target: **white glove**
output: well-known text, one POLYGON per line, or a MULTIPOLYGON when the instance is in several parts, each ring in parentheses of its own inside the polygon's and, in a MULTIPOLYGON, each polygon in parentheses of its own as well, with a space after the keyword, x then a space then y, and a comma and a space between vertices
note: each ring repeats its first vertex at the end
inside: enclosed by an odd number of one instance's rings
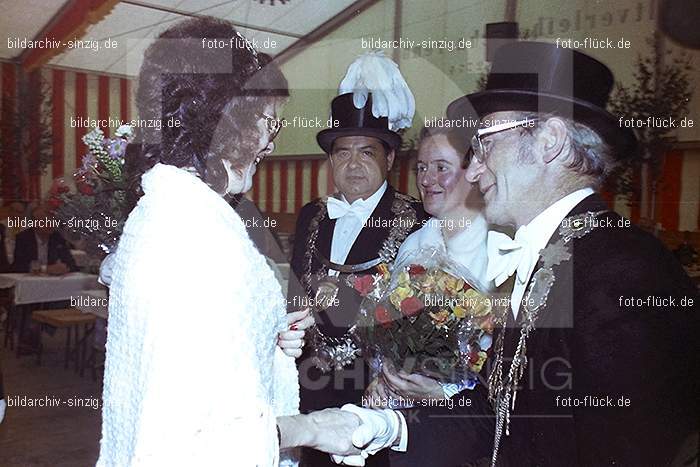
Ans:
POLYGON ((6 402, 4 399, 0 399, 0 424, 1 424, 4 418, 6 407, 6 402))
POLYGON ((360 455, 341 456, 332 454, 331 457, 334 463, 342 465, 355 466, 365 466, 365 460, 369 455, 363 450, 360 455))
POLYGON ((372 455, 381 450, 394 444, 400 433, 401 429, 401 424, 399 416, 392 410, 388 409, 383 409, 379 410, 362 408, 351 404, 346 404, 341 409, 354 413, 361 419, 362 423, 354 432, 352 436, 352 441, 354 446, 361 449, 368 454, 372 455))

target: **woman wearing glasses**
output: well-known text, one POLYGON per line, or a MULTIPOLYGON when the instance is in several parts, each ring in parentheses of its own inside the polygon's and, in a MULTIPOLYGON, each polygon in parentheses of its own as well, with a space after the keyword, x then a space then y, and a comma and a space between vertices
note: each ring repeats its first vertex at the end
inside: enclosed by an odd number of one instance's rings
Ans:
POLYGON ((303 312, 293 318, 299 330, 289 330, 284 297, 271 269, 248 237, 243 222, 225 199, 250 190, 257 164, 274 149, 273 140, 282 125, 277 116, 288 94, 286 80, 277 67, 259 54, 226 22, 198 19, 181 22, 161 34, 146 51, 138 82, 137 102, 140 118, 177 124, 143 129, 127 153, 128 163, 145 170, 140 180, 143 194, 126 222, 115 257, 111 280, 101 448, 98 465, 278 465, 281 448, 303 445, 338 454, 357 454, 348 441, 359 420, 354 414, 333 409, 298 416, 298 377, 293 357, 302 345, 303 328, 308 325, 303 312), (202 46, 206 37, 231 46, 212 50, 202 46))
MULTIPOLYGON (((463 130, 458 131, 447 128, 447 121, 441 125, 423 128, 419 137, 419 147, 416 168, 416 180, 425 211, 432 216, 421 229, 408 236, 399 249, 396 264, 400 264, 423 248, 435 248, 444 252, 451 259, 471 272, 485 287, 490 288, 494 284, 486 279, 487 263, 487 251, 486 244, 488 225, 481 212, 483 204, 479 189, 466 180, 465 175, 471 152, 463 130)), ((416 374, 407 374, 401 371, 395 373, 385 366, 383 372, 367 389, 369 400, 382 401, 398 397, 420 399, 449 397, 466 388, 466 385, 443 385, 431 378, 416 374)))

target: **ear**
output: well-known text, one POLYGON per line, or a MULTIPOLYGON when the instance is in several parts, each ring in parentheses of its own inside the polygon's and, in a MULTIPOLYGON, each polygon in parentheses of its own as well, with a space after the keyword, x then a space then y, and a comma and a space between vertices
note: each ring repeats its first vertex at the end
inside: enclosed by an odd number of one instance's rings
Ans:
POLYGON ((564 152, 568 135, 566 125, 562 119, 554 117, 549 119, 542 124, 538 136, 538 144, 542 150, 543 160, 547 164, 553 161, 564 152))
POLYGON ((391 171, 395 157, 395 150, 392 149, 386 156, 387 160, 387 172, 391 171))

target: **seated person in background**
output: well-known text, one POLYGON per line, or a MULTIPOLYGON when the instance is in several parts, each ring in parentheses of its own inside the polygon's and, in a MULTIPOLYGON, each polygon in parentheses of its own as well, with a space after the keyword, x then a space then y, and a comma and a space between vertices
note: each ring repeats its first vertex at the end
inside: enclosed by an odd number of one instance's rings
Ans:
POLYGON ((689 266, 696 262, 698 258, 698 253, 695 249, 691 243, 690 236, 691 231, 685 231, 683 241, 673 252, 676 257, 680 263, 684 266, 689 266))
POLYGON ((7 228, 4 224, 0 223, 0 273, 8 272, 10 269, 10 265, 8 261, 5 241, 6 241, 7 228))
POLYGON ((53 220, 45 206, 37 206, 32 212, 35 227, 23 231, 16 236, 12 271, 23 273, 32 272, 32 262, 38 262, 40 266, 46 265, 46 273, 53 275, 59 275, 78 270, 67 243, 60 233, 53 226, 53 220))

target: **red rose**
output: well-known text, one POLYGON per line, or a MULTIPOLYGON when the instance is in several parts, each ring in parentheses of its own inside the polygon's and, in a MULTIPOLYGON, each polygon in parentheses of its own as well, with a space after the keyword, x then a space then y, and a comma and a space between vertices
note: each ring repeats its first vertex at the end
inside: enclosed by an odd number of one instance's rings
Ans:
POLYGON ((401 311, 405 316, 410 317, 414 316, 420 313, 424 306, 420 299, 416 297, 409 297, 401 301, 400 308, 401 311))
POLYGON ((365 275, 356 277, 353 283, 354 288, 360 295, 364 297, 368 295, 373 289, 374 281, 372 275, 365 275))
POLYGON ((47 200, 47 203, 49 207, 52 211, 61 207, 63 203, 60 198, 53 196, 47 200))
POLYGON ((80 183, 76 184, 77 187, 79 192, 85 195, 90 195, 94 193, 95 191, 89 184, 85 183, 80 183))
POLYGON ((94 191, 93 187, 87 183, 83 182, 81 183, 77 183, 76 185, 79 192, 84 195, 91 195, 95 192, 94 191))
POLYGON ((426 270, 423 266, 415 264, 411 264, 408 269, 409 276, 412 278, 417 275, 425 274, 426 270))
POLYGON ((388 310, 384 306, 378 305, 375 309, 375 318, 383 327, 387 328, 391 326, 392 322, 392 318, 388 310))
POLYGON ((50 189, 49 193, 52 195, 59 195, 65 193, 69 193, 70 189, 67 185, 65 180, 60 177, 54 180, 50 189))

